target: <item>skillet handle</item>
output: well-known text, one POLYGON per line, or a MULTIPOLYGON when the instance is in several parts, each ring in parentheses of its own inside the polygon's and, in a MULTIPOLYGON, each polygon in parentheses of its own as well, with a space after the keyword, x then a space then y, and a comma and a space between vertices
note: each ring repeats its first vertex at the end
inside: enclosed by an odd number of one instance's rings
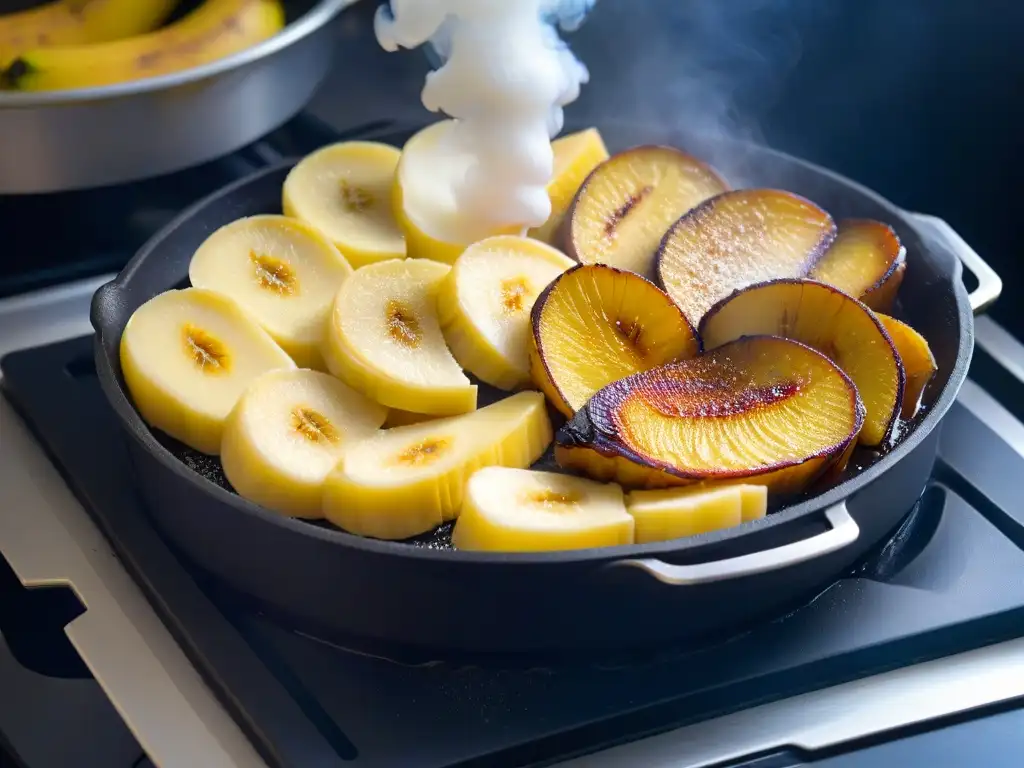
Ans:
POLYGON ((1000 296, 1002 289, 1002 279, 957 232, 945 220, 931 215, 907 211, 908 216, 922 229, 946 245, 970 272, 974 274, 978 282, 978 287, 968 295, 970 305, 975 315, 982 313, 1000 296))
POLYGON ((690 565, 672 565, 657 559, 626 559, 613 562, 609 566, 620 566, 640 569, 663 583, 670 585, 694 585, 750 576, 787 567, 829 554, 853 543, 859 536, 859 526, 849 513, 844 500, 825 510, 825 515, 832 527, 829 531, 806 539, 772 549, 732 558, 690 565))

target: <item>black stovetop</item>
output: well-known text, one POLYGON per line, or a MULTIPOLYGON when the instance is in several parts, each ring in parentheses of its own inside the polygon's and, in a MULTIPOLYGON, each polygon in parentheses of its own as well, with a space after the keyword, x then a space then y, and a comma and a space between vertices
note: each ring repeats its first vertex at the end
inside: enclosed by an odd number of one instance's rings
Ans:
POLYGON ((294 632, 254 612, 200 578, 168 548, 150 524, 131 483, 132 471, 117 424, 105 403, 92 365, 91 340, 84 338, 12 354, 2 361, 4 390, 205 678, 273 766, 501 766, 540 765, 646 734, 813 689, 1019 635, 1024 624, 1024 517, 1014 504, 1012 479, 1024 473, 1024 460, 964 406, 956 404, 946 418, 934 480, 889 542, 804 608, 725 642, 694 652, 667 650, 652 656, 581 661, 572 666, 504 659, 472 662, 389 659, 349 651, 294 632))

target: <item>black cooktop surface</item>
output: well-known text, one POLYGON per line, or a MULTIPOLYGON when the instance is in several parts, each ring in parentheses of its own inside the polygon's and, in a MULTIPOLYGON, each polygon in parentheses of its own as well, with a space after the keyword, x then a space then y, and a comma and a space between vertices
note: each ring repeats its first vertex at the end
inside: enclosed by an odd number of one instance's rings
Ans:
POLYGON ((2 361, 3 389, 196 665, 272 766, 415 766, 420 767, 541 765, 643 735, 849 679, 1019 635, 1024 622, 1024 533, 1008 495, 996 486, 1024 473, 1024 460, 965 407, 957 404, 948 415, 934 479, 894 538, 802 610, 712 647, 687 652, 668 649, 654 656, 582 660, 571 667, 507 660, 467 663, 357 653, 298 634, 250 610, 189 570, 152 528, 131 483, 132 469, 115 419, 105 404, 92 364, 90 338, 11 354, 2 361))

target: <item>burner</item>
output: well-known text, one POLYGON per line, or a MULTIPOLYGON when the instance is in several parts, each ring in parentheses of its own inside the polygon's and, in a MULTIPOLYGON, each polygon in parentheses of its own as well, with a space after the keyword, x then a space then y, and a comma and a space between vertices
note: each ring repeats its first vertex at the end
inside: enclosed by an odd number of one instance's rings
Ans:
POLYGON ((175 556, 151 525, 130 483, 131 469, 118 424, 104 401, 92 364, 91 338, 11 354, 3 362, 3 388, 207 681, 273 766, 406 766, 539 765, 684 724, 1015 636, 1024 618, 1024 557, 1021 521, 1002 511, 1013 497, 1006 479, 1024 472, 1024 459, 959 403, 950 412, 934 481, 891 539, 850 574, 796 612, 704 649, 563 663, 497 659, 436 661, 363 645, 358 652, 297 633, 212 584, 175 556))

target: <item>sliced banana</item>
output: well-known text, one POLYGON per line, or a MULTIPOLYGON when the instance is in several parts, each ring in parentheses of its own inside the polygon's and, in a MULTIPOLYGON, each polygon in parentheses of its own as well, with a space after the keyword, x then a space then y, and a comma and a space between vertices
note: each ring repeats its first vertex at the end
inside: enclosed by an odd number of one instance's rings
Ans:
POLYGON ((744 484, 738 484, 734 487, 739 488, 741 497, 741 522, 747 522, 763 518, 767 515, 768 488, 764 485, 744 484))
POLYGON ((383 431, 345 452, 342 459, 324 483, 323 508, 325 518, 351 533, 383 539, 402 539, 425 533, 443 522, 459 516, 466 481, 473 472, 484 466, 528 467, 542 455, 552 440, 552 428, 542 394, 535 392, 522 392, 476 411, 461 415, 383 431))
POLYGON ((501 389, 511 390, 530 383, 529 349, 531 341, 530 312, 538 296, 549 283, 576 263, 559 251, 532 238, 504 235, 485 239, 469 246, 458 258, 439 288, 438 311, 445 338, 455 358, 462 367, 485 382, 501 389))
POLYGON ((323 369, 324 365, 319 350, 331 302, 341 283, 352 271, 344 257, 317 229, 295 219, 277 215, 260 215, 237 220, 218 229, 206 239, 192 257, 189 267, 189 278, 193 286, 216 290, 233 298, 253 315, 282 348, 302 367, 323 369))
POLYGON ((374 434, 382 425, 387 414, 386 408, 369 400, 331 375, 311 370, 275 370, 260 376, 246 389, 227 418, 221 444, 221 460, 226 477, 240 495, 267 508, 285 515, 306 518, 322 517, 322 488, 324 480, 349 446, 374 434))
POLYGON ((303 158, 289 173, 283 186, 283 210, 285 214, 303 220, 323 232, 355 268, 378 261, 404 257, 406 253, 404 237, 393 214, 391 203, 391 188, 401 153, 396 147, 376 142, 348 141, 327 146, 303 158))
POLYGON ((758 485, 737 484, 721 486, 695 486, 663 490, 633 491, 626 496, 626 508, 635 521, 635 543, 649 543, 680 538, 736 526, 744 522, 765 516, 767 505, 767 487, 758 485))
POLYGON ((604 484, 564 474, 498 467, 489 467, 476 471, 467 482, 462 510, 453 532, 453 542, 457 549, 504 552, 524 552, 581 549, 633 543, 634 519, 627 513, 621 487, 615 484, 604 484))
POLYGON ((295 368, 294 362, 236 301, 220 293, 197 288, 163 292, 140 306, 129 319, 120 342, 120 361, 123 375, 134 404, 146 422, 198 451, 213 455, 219 452, 225 419, 245 389, 256 377, 270 370, 295 368))
POLYGON ((416 259, 380 262, 362 267, 343 283, 335 298, 322 351, 330 371, 355 389, 386 406, 416 413, 450 415, 471 411, 476 408, 477 387, 470 382, 446 346, 437 315, 437 291, 451 267, 433 261, 416 259))
POLYGON ((582 184, 591 171, 610 156, 597 128, 593 127, 563 136, 552 142, 554 161, 554 171, 548 190, 553 210, 547 222, 539 227, 529 230, 529 236, 545 242, 555 244, 566 213, 582 184))

